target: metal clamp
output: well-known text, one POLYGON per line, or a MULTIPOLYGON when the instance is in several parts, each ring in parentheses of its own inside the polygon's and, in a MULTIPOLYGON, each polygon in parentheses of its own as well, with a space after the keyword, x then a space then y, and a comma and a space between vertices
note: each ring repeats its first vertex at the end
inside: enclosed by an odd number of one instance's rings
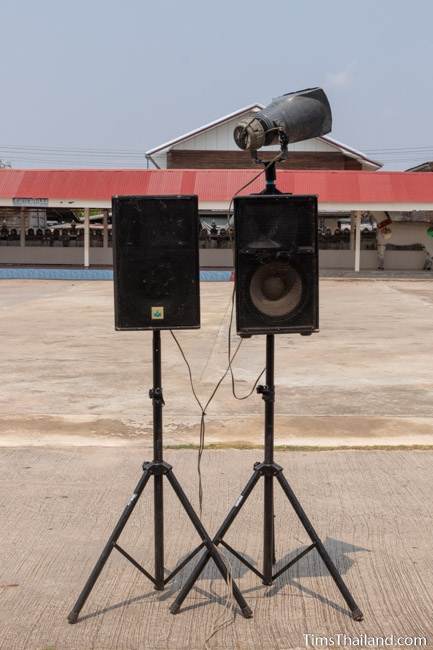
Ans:
POLYGON ((165 405, 165 402, 163 396, 162 389, 158 387, 159 388, 153 388, 149 390, 149 398, 153 400, 156 404, 165 405))
POLYGON ((257 393, 262 395, 262 399, 266 402, 274 402, 275 400, 275 391, 273 387, 270 387, 266 385, 258 385, 256 389, 257 393))
POLYGON ((276 463, 272 462, 273 463, 259 462, 254 464, 254 471, 259 473, 264 476, 276 476, 282 472, 282 467, 276 463))

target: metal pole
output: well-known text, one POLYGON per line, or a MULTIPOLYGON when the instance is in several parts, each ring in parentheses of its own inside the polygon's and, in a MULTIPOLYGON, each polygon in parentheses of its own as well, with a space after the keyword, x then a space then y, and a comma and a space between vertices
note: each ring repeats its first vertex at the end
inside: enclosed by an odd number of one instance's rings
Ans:
POLYGON ((274 393, 275 389, 274 384, 274 343, 275 339, 273 334, 268 334, 266 337, 266 386, 268 395, 265 401, 265 464, 272 464, 274 460, 273 451, 274 453, 274 393))
POLYGON ((90 262, 90 256, 89 252, 90 244, 89 221, 89 208, 85 208, 84 211, 84 267, 88 269, 90 262))
MULTIPOLYGON (((153 407, 154 463, 159 463, 163 461, 162 433, 162 415, 163 399, 161 381, 161 334, 160 330, 153 330, 153 388, 151 395, 153 402, 153 407)), ((164 587, 164 525, 163 502, 163 473, 156 473, 154 476, 154 537, 155 559, 155 588, 161 591, 164 587)))
POLYGON ((108 209, 104 210, 103 219, 103 247, 104 249, 108 248, 108 209))
MULTIPOLYGON (((266 335, 266 381, 265 392, 263 395, 265 403, 265 425, 264 454, 264 464, 268 466, 272 465, 274 461, 274 345, 275 340, 273 334, 266 335)), ((274 553, 274 525, 273 517, 274 513, 273 482, 273 471, 270 466, 265 472, 264 477, 264 521, 263 574, 264 578, 263 583, 268 585, 272 584, 272 573, 274 553)))
POLYGON ((265 189, 262 193, 269 194, 275 194, 279 193, 276 187, 276 166, 274 162, 270 164, 265 162, 265 174, 266 182, 265 189))
POLYGON ((350 233, 350 250, 353 251, 355 250, 355 237, 356 217, 356 213, 352 212, 351 213, 350 218, 351 222, 350 233))
POLYGON ((355 272, 360 272, 360 259, 361 237, 361 213, 357 211, 355 221, 356 225, 355 242, 355 272))
POLYGON ((25 247, 25 235, 26 219, 25 208, 21 206, 20 213, 20 247, 25 247))

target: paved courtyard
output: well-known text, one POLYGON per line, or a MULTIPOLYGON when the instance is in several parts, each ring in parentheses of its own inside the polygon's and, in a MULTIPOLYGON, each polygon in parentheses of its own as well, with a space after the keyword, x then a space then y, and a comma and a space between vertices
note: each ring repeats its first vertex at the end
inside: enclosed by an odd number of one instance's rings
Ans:
MULTIPOLYGON (((321 333, 308 337, 280 335, 276 342, 276 444, 313 446, 402 444, 433 445, 433 280, 361 280, 321 279, 321 333)), ((75 445, 97 439, 100 444, 134 444, 151 443, 151 409, 147 394, 151 381, 151 334, 147 332, 114 332, 112 282, 5 280, 0 282, 0 368, 1 372, 0 411, 0 444, 62 444, 73 436, 75 445)), ((202 329, 177 333, 190 361, 198 394, 204 402, 225 369, 232 283, 202 283, 202 329)), ((197 445, 200 413, 191 393, 186 368, 170 333, 163 333, 163 362, 165 442, 172 445, 197 445)), ((256 395, 240 403, 232 398, 230 384, 226 379, 207 412, 207 443, 244 446, 261 444, 263 401, 256 395)), ((264 338, 259 336, 244 341, 234 364, 239 394, 246 394, 264 364, 264 338)))
MULTIPOLYGON (((205 572, 175 617, 167 609, 189 573, 184 568, 162 594, 153 590, 150 583, 119 554, 112 555, 82 612, 82 621, 71 627, 65 619, 139 476, 144 450, 127 447, 10 448, 0 450, 1 581, 0 588, 0 650, 201 650, 224 613, 225 585, 213 569, 205 572)), ((254 618, 246 621, 240 614, 209 641, 207 648, 283 650, 306 647, 304 634, 390 637, 388 635, 428 637, 426 648, 433 648, 433 562, 431 553, 432 451, 351 451, 279 452, 276 459, 284 467, 288 478, 366 617, 361 624, 352 620, 342 598, 314 550, 268 588, 234 560, 233 573, 254 613, 254 618)), ((257 450, 205 451, 203 463, 204 485, 204 522, 212 534, 236 498, 261 453, 257 450)), ((261 569, 263 488, 260 484, 248 501, 226 539, 261 569)), ((123 547, 151 570, 153 561, 152 510, 153 493, 151 486, 144 494, 120 540, 123 547)), ((170 489, 166 487, 166 567, 171 570, 198 542, 170 489)), ((280 489, 276 489, 276 552, 280 567, 309 543, 280 489)), ((196 450, 168 450, 167 457, 193 503, 197 506, 196 450)))
MULTIPOLYGON (((236 561, 232 561, 233 573, 254 612, 253 620, 226 617, 224 584, 213 568, 206 570, 176 617, 167 609, 190 571, 184 568, 162 594, 155 592, 145 578, 119 555, 111 557, 76 626, 67 625, 66 616, 138 478, 142 461, 151 455, 151 407, 147 394, 151 379, 151 337, 148 332, 122 333, 113 331, 112 283, 8 280, 0 282, 0 360, 2 383, 0 394, 0 516, 1 544, 0 593, 0 650, 164 650, 218 648, 281 650, 306 647, 305 634, 325 636, 427 637, 426 647, 432 648, 433 568, 431 552, 431 524, 433 440, 433 336, 433 284, 423 280, 361 280, 328 278, 321 281, 321 333, 308 338, 283 336, 277 338, 276 443, 297 451, 278 450, 276 457, 365 615, 364 623, 355 623, 314 550, 268 588, 236 561), (404 450, 365 450, 305 451, 305 447, 379 446, 407 446, 404 450), (221 620, 229 621, 206 644, 221 620)), ((206 443, 230 448, 204 452, 204 525, 213 533, 245 483, 262 451, 238 448, 261 445, 264 405, 257 395, 237 403, 225 381, 208 411, 206 443)), ((190 392, 186 368, 169 333, 163 333, 163 359, 167 458, 197 508, 197 451, 177 447, 198 445, 199 413, 190 392)), ((202 330, 178 333, 190 361, 199 397, 204 401, 225 369, 231 290, 230 283, 203 283, 202 288, 202 330)), ((262 547, 262 489, 255 489, 227 539, 260 568, 262 547)), ((149 486, 122 536, 121 545, 152 571, 152 490, 149 486)), ((165 565, 169 571, 194 547, 198 540, 167 486, 165 565)), ((309 543, 280 490, 276 490, 276 552, 280 567, 309 543)), ((240 394, 247 392, 264 364, 264 337, 245 340, 234 365, 240 394)))

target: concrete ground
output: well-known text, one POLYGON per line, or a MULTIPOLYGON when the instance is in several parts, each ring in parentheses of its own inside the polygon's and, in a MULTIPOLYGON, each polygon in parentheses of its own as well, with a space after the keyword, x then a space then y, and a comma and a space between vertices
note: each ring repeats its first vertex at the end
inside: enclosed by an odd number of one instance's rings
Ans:
MULTIPOLYGON (((156 593, 146 579, 119 555, 111 557, 76 626, 68 625, 65 618, 139 477, 141 462, 150 457, 151 406, 146 394, 151 382, 151 334, 114 332, 111 282, 0 281, 0 551, 0 650, 168 650, 205 648, 278 649, 306 648, 305 633, 323 637, 341 634, 356 638, 362 635, 427 637, 424 647, 433 648, 432 612, 433 606, 431 539, 432 450, 301 451, 306 446, 433 445, 433 392, 432 357, 433 285, 430 281, 386 279, 377 280, 327 279, 321 280, 321 333, 308 338, 283 336, 277 338, 276 443, 299 448, 292 452, 278 450, 276 457, 365 615, 365 622, 355 623, 314 550, 268 588, 234 560, 233 573, 255 614, 252 620, 226 618, 224 584, 213 568, 206 571, 176 617, 167 610, 190 570, 183 569, 164 593, 156 593), (206 642, 223 619, 229 622, 206 642)), ((225 368, 231 284, 202 284, 202 330, 179 332, 200 397, 205 400, 225 368)), ((239 493, 262 451, 233 449, 204 452, 204 524, 212 534, 239 493)), ((170 334, 163 333, 165 442, 175 446, 198 444, 199 413, 190 393, 186 369, 170 334)), ((206 442, 232 447, 261 444, 263 405, 258 396, 236 403, 226 381, 208 410, 206 442)), ((226 539, 260 567, 262 543, 262 486, 256 489, 226 539)), ((152 487, 147 488, 120 540, 123 546, 152 571, 152 487)), ((166 566, 169 571, 196 545, 197 538, 168 487, 166 491, 166 566)), ((276 492, 276 545, 280 567, 309 542, 279 488, 276 492)), ((240 394, 247 392, 264 364, 264 338, 245 340, 234 365, 240 394)), ((197 508, 197 451, 168 448, 165 455, 197 508)))
MULTIPOLYGON (((321 333, 308 337, 280 335, 276 347, 276 443, 282 445, 342 445, 433 444, 433 281, 388 278, 380 280, 321 279, 321 333)), ((69 444, 72 435, 75 444, 133 444, 151 442, 151 407, 146 394, 151 383, 151 334, 147 332, 114 332, 112 282, 46 281, 5 280, 0 282, 0 444, 69 444)), ((191 363, 198 394, 204 402, 226 367, 228 326, 232 283, 202 283, 202 329, 177 333, 191 363)), ((197 445, 200 411, 192 398, 186 368, 170 333, 163 333, 163 360, 165 443, 172 445, 197 445)), ((242 402, 233 400, 229 381, 225 381, 207 412, 207 443, 244 446, 261 444, 263 403, 257 394, 242 402)), ((264 337, 258 336, 244 341, 234 364, 239 394, 247 393, 264 364, 264 337)))
MULTIPOLYGON (((281 650, 306 647, 305 634, 330 637, 338 634, 356 637, 416 636, 428 638, 424 647, 433 648, 433 562, 431 553, 432 451, 362 451, 278 452, 276 460, 284 466, 288 478, 366 617, 360 624, 352 620, 338 590, 314 550, 268 588, 234 560, 231 569, 255 615, 247 621, 237 612, 235 620, 216 633, 205 647, 205 642, 224 617, 225 585, 212 567, 203 574, 177 616, 170 615, 168 608, 190 571, 184 568, 164 592, 154 592, 150 583, 119 554, 113 553, 82 612, 82 620, 71 627, 65 619, 83 585, 139 475, 144 452, 141 448, 71 447, 60 448, 18 447, 0 450, 1 575, 0 580, 0 650, 166 650, 212 648, 281 650)), ((256 450, 205 451, 203 462, 204 486, 204 523, 212 534, 239 493, 260 453, 256 450)), ((261 569, 262 484, 257 486, 226 539, 261 569)), ((152 571, 153 553, 152 520, 152 487, 148 487, 121 537, 121 545, 152 571)), ((166 491, 166 566, 169 571, 197 544, 197 538, 168 487, 166 491)), ((276 532, 277 568, 309 543, 280 489, 276 489, 276 532)), ((193 504, 197 505, 196 450, 169 450, 166 455, 193 504)))

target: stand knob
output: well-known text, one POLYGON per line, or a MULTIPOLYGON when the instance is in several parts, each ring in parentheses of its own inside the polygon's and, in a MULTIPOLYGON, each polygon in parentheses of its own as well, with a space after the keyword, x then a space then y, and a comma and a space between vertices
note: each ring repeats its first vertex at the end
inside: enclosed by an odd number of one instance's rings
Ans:
POLYGON ((159 388, 153 388, 149 390, 149 398, 153 400, 157 403, 159 403, 158 402, 165 406, 165 403, 163 397, 162 389, 158 387, 159 388))
POLYGON ((257 393, 262 395, 262 399, 266 401, 274 401, 275 399, 275 391, 273 387, 270 387, 266 385, 258 385, 256 389, 257 393))

